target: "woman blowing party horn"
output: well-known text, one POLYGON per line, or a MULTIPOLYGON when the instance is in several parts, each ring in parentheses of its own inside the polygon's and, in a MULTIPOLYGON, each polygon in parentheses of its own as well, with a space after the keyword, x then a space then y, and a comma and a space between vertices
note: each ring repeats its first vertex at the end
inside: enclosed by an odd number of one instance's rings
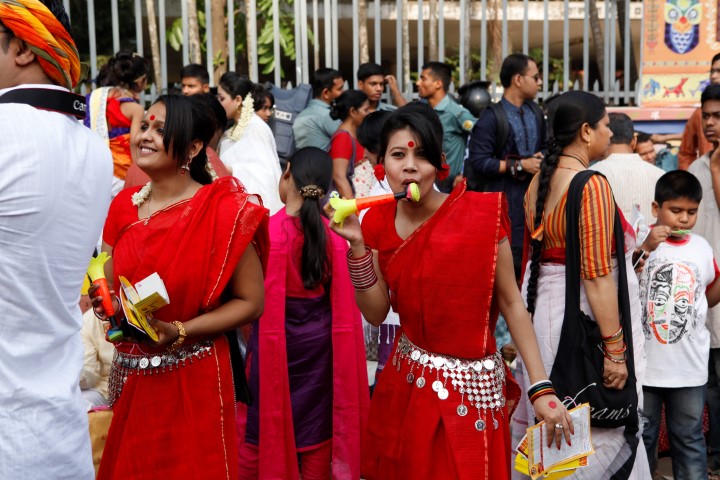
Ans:
MULTIPOLYGON (((331 221, 331 227, 351 244, 348 265, 358 305, 368 322, 378 326, 384 320, 391 305, 399 313, 403 334, 398 337, 391 361, 379 377, 371 404, 368 426, 363 443, 362 476, 369 480, 381 478, 505 479, 510 478, 510 453, 509 414, 518 397, 518 389, 497 350, 493 334, 499 311, 504 315, 519 351, 530 359, 528 369, 533 382, 546 381, 533 329, 516 284, 508 238, 510 228, 503 195, 466 192, 465 183, 459 184, 449 196, 433 189, 436 178, 448 175, 442 147, 442 126, 436 113, 429 106, 415 102, 398 109, 383 126, 379 162, 384 168, 392 191, 402 191, 412 184, 418 184, 420 201, 401 200, 373 207, 366 214, 361 228, 356 215, 347 216, 343 226, 331 221)), ((568 414, 550 386, 533 398, 537 417, 548 422, 548 438, 560 448, 574 430, 568 414)), ((328 214, 333 219, 334 209, 328 204, 328 214)))

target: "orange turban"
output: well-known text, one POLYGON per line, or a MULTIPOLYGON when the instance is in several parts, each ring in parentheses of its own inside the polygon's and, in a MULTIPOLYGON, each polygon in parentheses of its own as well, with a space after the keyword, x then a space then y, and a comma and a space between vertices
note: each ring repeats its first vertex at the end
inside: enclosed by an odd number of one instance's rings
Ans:
POLYGON ((41 67, 47 76, 56 84, 71 89, 78 83, 81 71, 78 51, 72 38, 68 32, 47 7, 37 0, 0 0, 0 20, 16 37, 25 42, 35 54, 41 67))

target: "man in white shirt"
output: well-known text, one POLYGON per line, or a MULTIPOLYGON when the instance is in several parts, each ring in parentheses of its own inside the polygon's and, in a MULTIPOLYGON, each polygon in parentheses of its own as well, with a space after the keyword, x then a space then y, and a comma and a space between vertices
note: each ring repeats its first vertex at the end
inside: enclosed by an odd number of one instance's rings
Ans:
POLYGON ((0 0, 0 177, 0 479, 94 479, 86 412, 80 395, 79 378, 83 360, 83 347, 79 332, 83 321, 78 304, 83 276, 109 206, 113 165, 109 149, 96 134, 77 121, 85 112, 84 98, 70 92, 80 78, 79 56, 69 32, 68 18, 60 0, 0 0))
POLYGON ((665 172, 661 169, 644 161, 638 154, 634 153, 635 142, 634 127, 631 119, 625 113, 609 113, 609 128, 613 133, 608 157, 589 167, 605 175, 612 189, 616 202, 627 220, 633 222, 633 205, 637 205, 647 224, 655 223, 655 218, 652 213, 652 205, 657 181, 665 172))
MULTIPOLYGON (((720 85, 715 84, 707 87, 701 97, 701 108, 702 130, 706 139, 712 146, 712 150, 691 163, 688 169, 699 181, 702 187, 704 199, 700 204, 697 214, 697 221, 692 232, 708 240, 716 259, 720 254, 720 151, 717 147, 720 143, 720 85)), ((710 470, 717 472, 720 468, 720 305, 709 309, 707 313, 706 325, 710 335, 710 351, 709 374, 707 388, 707 401, 710 423, 710 430, 708 440, 708 463, 710 470)))

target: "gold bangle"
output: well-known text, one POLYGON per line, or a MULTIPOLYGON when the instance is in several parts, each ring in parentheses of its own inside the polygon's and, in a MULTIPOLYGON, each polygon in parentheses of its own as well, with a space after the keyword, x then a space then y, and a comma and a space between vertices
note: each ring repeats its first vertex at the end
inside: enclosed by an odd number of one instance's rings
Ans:
POLYGON ((171 323, 177 327, 179 336, 175 341, 170 347, 170 350, 174 350, 180 347, 183 343, 186 337, 186 332, 183 325, 181 321, 174 321, 171 323))

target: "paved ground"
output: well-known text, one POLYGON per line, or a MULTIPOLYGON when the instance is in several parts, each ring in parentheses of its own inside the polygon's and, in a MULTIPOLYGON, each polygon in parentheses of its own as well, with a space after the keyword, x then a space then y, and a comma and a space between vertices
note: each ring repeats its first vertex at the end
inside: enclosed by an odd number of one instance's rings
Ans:
POLYGON ((657 480, 673 480, 672 471, 672 465, 670 457, 661 457, 658 462, 658 470, 657 474, 655 478, 657 480))

